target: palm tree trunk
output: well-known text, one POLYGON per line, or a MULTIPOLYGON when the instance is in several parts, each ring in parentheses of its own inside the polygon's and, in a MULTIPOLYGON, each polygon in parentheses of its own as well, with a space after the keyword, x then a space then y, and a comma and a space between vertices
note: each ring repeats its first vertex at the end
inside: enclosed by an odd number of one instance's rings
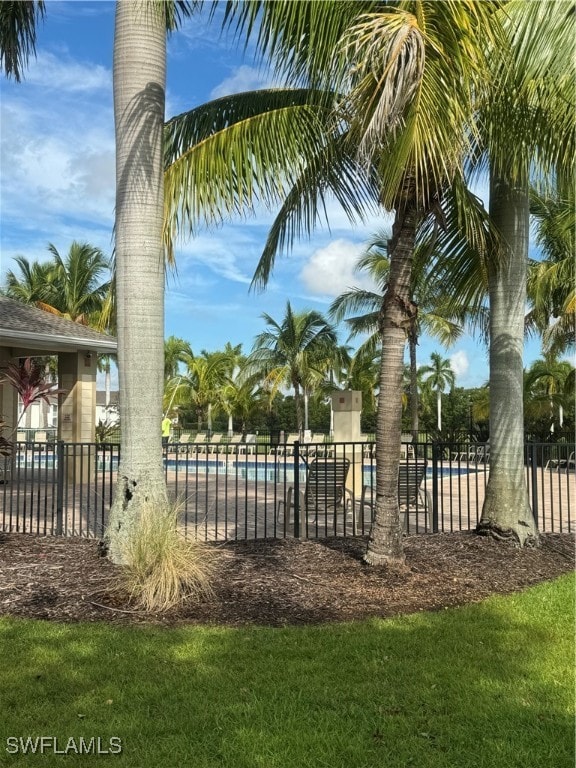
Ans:
POLYGON ((122 426, 121 460, 108 533, 111 559, 115 562, 125 561, 124 544, 129 540, 144 504, 161 508, 167 506, 167 491, 163 473, 160 423, 162 419, 164 338, 164 260, 162 238, 163 210, 163 134, 165 91, 166 42, 165 11, 163 4, 146 0, 131 0, 117 3, 114 49, 114 103, 116 138, 116 270, 118 357, 121 420, 122 426))
POLYGON ((401 445, 402 381, 405 343, 416 317, 416 307, 411 303, 410 290, 412 263, 418 215, 414 197, 414 180, 408 180, 407 185, 406 203, 397 208, 393 230, 393 236, 389 244, 390 260, 390 275, 380 314, 380 331, 382 338, 382 355, 380 373, 376 440, 377 462, 375 514, 364 559, 369 564, 403 567, 404 559, 398 497, 398 477, 401 445))
POLYGON ((295 408, 296 414, 297 430, 301 439, 302 436, 303 424, 302 403, 302 399, 299 384, 294 382, 293 384, 295 395, 295 408))
POLYGON ((513 540, 521 546, 538 541, 538 535, 529 502, 524 471, 523 375, 524 320, 526 296, 526 276, 529 230, 529 205, 528 184, 513 184, 503 175, 492 172, 490 187, 490 216, 509 247, 502 259, 491 261, 489 269, 490 326, 490 472, 482 514, 477 531, 513 540))
POLYGON ((439 433, 441 433, 442 427, 442 392, 439 387, 437 390, 437 428, 439 433))

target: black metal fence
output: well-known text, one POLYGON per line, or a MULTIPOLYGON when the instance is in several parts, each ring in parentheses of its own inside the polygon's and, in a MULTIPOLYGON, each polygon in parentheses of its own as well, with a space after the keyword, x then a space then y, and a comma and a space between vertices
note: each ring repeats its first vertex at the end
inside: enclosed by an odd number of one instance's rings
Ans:
MULTIPOLYGON (((212 540, 298 536, 309 537, 360 535, 368 534, 375 503, 376 460, 374 443, 318 443, 279 445, 236 442, 223 443, 171 444, 164 451, 164 469, 170 495, 178 504, 181 531, 188 537, 212 540)), ((17 443, 12 456, 0 461, 0 530, 52 535, 103 536, 113 496, 120 453, 118 444, 22 443, 17 443)), ((403 444, 399 483, 399 500, 406 533, 444 532, 474 529, 480 516, 490 467, 489 444, 476 443, 423 443, 403 444)), ((540 531, 571 532, 575 530, 576 467, 574 443, 530 443, 525 446, 526 480, 533 512, 540 531)))

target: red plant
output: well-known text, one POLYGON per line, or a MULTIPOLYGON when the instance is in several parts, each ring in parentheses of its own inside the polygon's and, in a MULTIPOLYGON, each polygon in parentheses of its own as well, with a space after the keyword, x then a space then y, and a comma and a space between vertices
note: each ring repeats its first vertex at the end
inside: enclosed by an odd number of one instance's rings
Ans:
POLYGON ((56 385, 45 381, 43 371, 40 366, 30 358, 25 358, 19 364, 9 363, 6 371, 0 378, 0 382, 4 381, 10 384, 19 394, 23 404, 24 412, 33 403, 41 399, 50 405, 50 397, 66 391, 56 385))

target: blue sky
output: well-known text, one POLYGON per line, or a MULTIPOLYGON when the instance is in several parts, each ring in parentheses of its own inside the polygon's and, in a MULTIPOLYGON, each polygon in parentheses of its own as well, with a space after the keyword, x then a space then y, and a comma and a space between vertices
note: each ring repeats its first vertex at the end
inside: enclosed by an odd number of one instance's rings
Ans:
MULTIPOLYGON (((115 3, 48 0, 46 18, 38 30, 37 53, 20 84, 1 80, 0 281, 11 267, 14 256, 23 255, 30 260, 46 260, 49 241, 64 255, 73 240, 91 243, 110 255, 114 208, 114 141, 112 95, 112 58, 115 3)), ((312 239, 296 243, 290 255, 279 258, 266 292, 248 292, 273 213, 262 212, 254 219, 236 222, 216 230, 203 232, 176 250, 177 274, 168 278, 166 298, 166 336, 175 335, 190 341, 193 351, 221 349, 228 340, 250 351, 254 338, 263 328, 262 312, 281 320, 288 299, 296 310, 314 309, 324 313, 335 296, 353 285, 369 285, 352 271, 354 263, 369 235, 389 225, 389 220, 375 217, 354 228, 336 204, 329 208, 330 229, 317 230, 312 239)), ((221 36, 219 26, 202 13, 171 37, 168 45, 167 118, 215 97, 269 85, 271 81, 254 64, 249 50, 243 57, 231 40, 221 36)), ((479 386, 488 379, 487 350, 467 335, 442 354, 451 360, 459 386, 479 386)), ((418 351, 420 364, 426 364, 438 344, 422 337, 418 351)), ((538 343, 527 345, 526 363, 538 356, 538 343)), ((343 327, 339 338, 344 344, 347 334, 343 327)))

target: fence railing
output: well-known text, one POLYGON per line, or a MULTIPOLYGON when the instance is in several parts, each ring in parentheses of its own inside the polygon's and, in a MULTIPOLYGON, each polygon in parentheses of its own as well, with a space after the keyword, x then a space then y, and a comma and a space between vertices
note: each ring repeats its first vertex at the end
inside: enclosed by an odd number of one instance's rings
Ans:
MULTIPOLYGON (((376 501, 376 460, 374 443, 336 443, 296 444, 276 445, 257 443, 201 444, 171 444, 163 451, 164 470, 170 497, 179 503, 179 526, 186 537, 213 540, 299 536, 310 537, 361 535, 368 534, 376 501)), ((113 498, 121 449, 118 444, 16 443, 13 455, 0 460, 0 530, 50 535, 103 536, 113 498)), ((416 533, 472 530, 479 520, 490 469, 489 444, 474 443, 403 443, 399 482, 399 500, 405 532, 416 533)), ((575 444, 530 443, 525 446, 526 483, 534 516, 540 531, 571 532, 575 530, 576 496, 575 444)))

